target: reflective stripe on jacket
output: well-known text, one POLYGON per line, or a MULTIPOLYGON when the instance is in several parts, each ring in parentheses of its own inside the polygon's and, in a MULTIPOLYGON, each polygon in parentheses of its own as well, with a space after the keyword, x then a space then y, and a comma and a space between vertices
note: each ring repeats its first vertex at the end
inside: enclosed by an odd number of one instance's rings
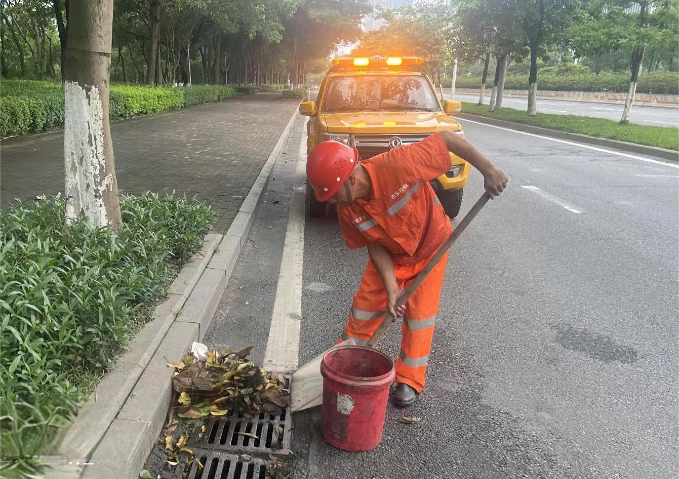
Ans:
POLYGON ((449 152, 440 134, 435 134, 417 143, 400 147, 372 158, 361 163, 369 175, 372 183, 371 197, 367 199, 357 199, 352 204, 338 206, 339 221, 348 248, 361 248, 375 241, 390 251, 394 261, 403 264, 415 263, 431 256, 452 232, 452 227, 429 182, 449 170, 451 165, 449 152))

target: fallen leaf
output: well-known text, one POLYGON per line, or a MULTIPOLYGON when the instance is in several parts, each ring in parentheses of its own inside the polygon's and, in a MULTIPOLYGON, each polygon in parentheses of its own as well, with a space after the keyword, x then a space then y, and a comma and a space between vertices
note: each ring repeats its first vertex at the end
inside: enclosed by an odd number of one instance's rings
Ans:
POLYGON ((236 432, 235 434, 251 437, 255 439, 259 439, 259 435, 258 437, 256 434, 244 432, 236 432))
POLYGON ((187 411, 183 413, 178 414, 179 417, 187 419, 199 419, 207 415, 209 413, 206 411, 201 411, 194 408, 192 408, 187 411))
POLYGON ((179 403, 187 407, 191 405, 191 398, 187 392, 182 392, 178 400, 179 403))
POLYGON ((169 367, 175 368, 180 370, 186 367, 186 365, 183 361, 179 360, 181 361, 176 361, 168 362, 167 365, 169 367))
POLYGON ((169 465, 174 466, 178 465, 178 461, 172 461, 168 460, 167 462, 169 465))
POLYGON ((399 422, 407 424, 418 424, 421 422, 421 418, 417 417, 411 417, 403 416, 399 418, 399 422))
POLYGON ((186 436, 182 435, 177 442, 176 446, 179 448, 181 448, 185 445, 187 440, 186 436))
POLYGON ((167 451, 171 451, 174 449, 173 446, 173 438, 171 435, 167 435, 165 439, 165 448, 167 451))
POLYGON ((250 346, 236 353, 235 354, 242 359, 244 359, 251 354, 251 352, 253 348, 253 346, 250 346))
POLYGON ((210 413, 211 415, 216 416, 221 416, 225 415, 230 411, 226 410, 211 410, 210 413))
POLYGON ((152 479, 152 477, 151 473, 147 470, 142 470, 139 475, 140 478, 145 479, 152 479))
POLYGON ((174 421, 166 427, 164 432, 166 437, 172 434, 176 429, 178 425, 178 421, 174 420, 176 421, 174 421))
POLYGON ((44 195, 37 195, 36 197, 35 195, 35 200, 38 201, 42 201, 46 200, 46 196, 44 195))

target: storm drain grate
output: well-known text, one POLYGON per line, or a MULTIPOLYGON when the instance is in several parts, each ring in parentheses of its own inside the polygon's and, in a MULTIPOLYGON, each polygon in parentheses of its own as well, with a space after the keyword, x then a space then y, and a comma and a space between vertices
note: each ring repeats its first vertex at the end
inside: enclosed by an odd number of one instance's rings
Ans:
POLYGON ((221 451, 215 451, 195 450, 195 459, 192 464, 185 467, 176 467, 174 471, 166 471, 162 476, 163 479, 266 479, 267 468, 271 461, 238 455, 221 451), (199 468, 198 460, 205 467, 199 468))
POLYGON ((290 455, 291 431, 291 414, 289 409, 282 409, 279 414, 260 413, 257 417, 250 417, 242 415, 216 418, 210 418, 206 426, 206 430, 201 439, 189 440, 190 446, 209 450, 229 451, 239 453, 248 453, 282 455, 290 455))

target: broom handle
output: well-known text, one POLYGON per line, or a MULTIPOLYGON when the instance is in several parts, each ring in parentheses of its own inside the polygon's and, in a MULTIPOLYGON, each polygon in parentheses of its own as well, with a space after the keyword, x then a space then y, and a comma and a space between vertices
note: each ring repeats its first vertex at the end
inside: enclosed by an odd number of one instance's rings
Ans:
MULTIPOLYGON (((396 302, 395 309, 405 304, 428 275, 434 268, 478 213, 485 205, 490 198, 489 194, 484 192, 483 196, 477 201, 448 238, 440 247, 431 258, 424 268, 396 302)), ((374 317, 378 317, 386 313, 382 321, 366 345, 374 348, 384 332, 395 319, 390 313, 384 312, 376 313, 374 317)))

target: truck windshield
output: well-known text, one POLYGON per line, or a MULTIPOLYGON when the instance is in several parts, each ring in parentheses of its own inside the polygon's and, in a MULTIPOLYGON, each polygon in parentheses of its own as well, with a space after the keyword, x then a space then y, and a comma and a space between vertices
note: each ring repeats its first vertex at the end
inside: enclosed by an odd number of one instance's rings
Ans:
POLYGON ((373 111, 441 111, 436 95, 429 84, 423 76, 377 76, 366 76, 331 78, 324 101, 322 111, 327 113, 340 112, 373 111))

